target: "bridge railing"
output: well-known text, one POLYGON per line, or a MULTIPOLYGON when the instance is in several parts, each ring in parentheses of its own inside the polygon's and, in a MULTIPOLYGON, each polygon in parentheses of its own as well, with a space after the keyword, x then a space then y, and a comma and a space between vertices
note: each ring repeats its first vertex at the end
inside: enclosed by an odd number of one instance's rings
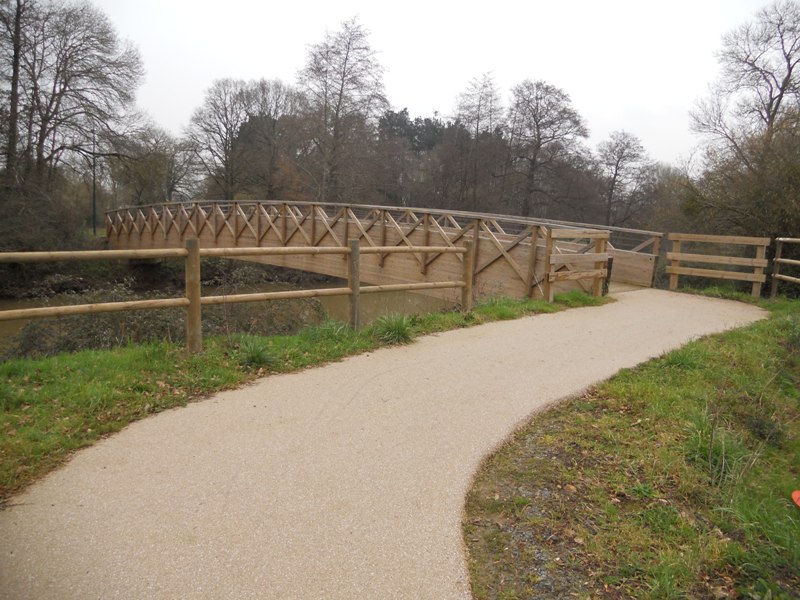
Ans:
POLYGON ((390 291, 408 291, 432 289, 461 288, 461 310, 470 311, 472 307, 472 286, 471 267, 474 262, 474 253, 471 246, 377 247, 362 248, 358 240, 351 240, 348 247, 256 247, 200 248, 197 238, 187 238, 184 248, 133 250, 105 250, 97 251, 0 253, 0 263, 65 262, 104 260, 182 258, 185 265, 185 297, 8 310, 0 311, 0 321, 42 318, 135 310, 148 310, 181 307, 186 309, 186 329, 187 349, 193 353, 202 352, 202 330, 201 309, 202 305, 210 305, 343 295, 350 296, 350 324, 354 329, 360 326, 359 316, 360 294, 390 291), (243 257, 303 254, 315 255, 340 254, 348 260, 348 287, 210 296, 201 296, 200 257, 243 257), (361 286, 359 273, 360 255, 365 254, 390 254, 395 253, 435 253, 464 255, 464 273, 460 280, 437 281, 361 286))
MULTIPOLYGON (((535 249, 544 246, 548 229, 599 230, 608 231, 607 254, 615 259, 612 278, 615 282, 646 286, 652 285, 662 234, 657 232, 482 213, 414 208, 305 202, 254 201, 207 201, 126 207, 107 212, 106 224, 109 243, 116 248, 142 248, 180 245, 185 237, 199 236, 205 245, 224 246, 346 246, 349 239, 360 239, 363 246, 454 246, 468 241, 474 243, 476 256, 473 273, 477 295, 533 296, 536 291, 543 292, 543 252, 535 249)), ((411 269, 416 268, 416 279, 422 279, 456 269, 455 263, 441 260, 442 253, 415 254, 412 264, 404 264, 404 276, 411 276, 411 269)), ((278 264, 341 277, 342 262, 318 261, 312 264, 296 260, 278 264)), ((386 254, 382 254, 367 267, 366 275, 381 283, 388 273, 383 270, 386 254)))

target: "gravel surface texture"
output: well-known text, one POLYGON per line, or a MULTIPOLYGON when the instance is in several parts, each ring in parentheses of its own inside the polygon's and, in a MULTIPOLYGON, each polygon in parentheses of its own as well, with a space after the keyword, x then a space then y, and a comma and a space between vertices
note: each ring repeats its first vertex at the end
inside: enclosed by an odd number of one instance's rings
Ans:
POLYGON ((439 600, 471 598, 460 529, 464 498, 480 462, 534 411, 699 336, 746 324, 765 316, 761 310, 745 304, 653 290, 619 293, 615 303, 430 335, 408 346, 385 349, 294 374, 267 377, 250 386, 145 419, 75 455, 70 462, 17 497, 0 514, 0 598, 17 599, 390 599, 439 600))

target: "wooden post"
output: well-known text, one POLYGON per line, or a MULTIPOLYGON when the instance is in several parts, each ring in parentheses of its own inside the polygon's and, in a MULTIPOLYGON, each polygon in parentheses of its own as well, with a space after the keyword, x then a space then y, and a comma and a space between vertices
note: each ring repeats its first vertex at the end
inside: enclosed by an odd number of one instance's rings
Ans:
MULTIPOLYGON (((669 287, 670 290, 677 290, 678 286, 678 281, 679 275, 675 273, 670 274, 669 287)), ((677 240, 671 240, 671 251, 674 253, 681 253, 681 241, 677 240)), ((670 261, 670 266, 675 268, 679 268, 680 264, 679 260, 674 259, 670 261)))
POLYGON ((350 251, 348 265, 348 286, 351 290, 350 297, 350 325, 355 330, 359 329, 360 325, 359 312, 360 314, 360 276, 359 272, 360 260, 360 240, 350 240, 350 251))
POLYGON ((200 265, 199 242, 197 238, 187 238, 185 244, 188 254, 185 260, 185 291, 189 304, 186 310, 186 328, 187 350, 192 354, 200 353, 202 349, 201 306, 200 265))
MULTIPOLYGON (((753 282, 751 291, 752 297, 759 298, 761 294, 763 284, 759 281, 760 282, 753 282)), ((766 256, 766 245, 759 245, 756 249, 756 259, 760 259, 763 260, 766 256)), ((764 267, 756 267, 754 270, 754 274, 758 276, 764 276, 764 267)))
POLYGON ((462 289, 461 308, 462 312, 471 312, 473 307, 473 285, 475 261, 475 242, 467 242, 467 251, 463 256, 463 274, 464 286, 462 289))
POLYGON ((782 248, 783 242, 777 239, 776 244, 776 250, 773 262, 773 269, 771 287, 770 298, 774 298, 776 296, 778 288, 778 275, 780 275, 780 260, 782 257, 782 248))
POLYGON ((311 224, 311 246, 317 246, 317 221, 318 213, 316 205, 311 204, 311 215, 312 219, 311 224))
POLYGON ((528 263, 527 297, 532 298, 536 279, 535 270, 538 249, 537 244, 540 230, 540 226, 534 224, 531 228, 531 247, 529 252, 528 263))
POLYGON ((550 279, 551 275, 551 257, 553 253, 553 239, 551 233, 551 229, 546 229, 545 264, 543 279, 543 299, 548 302, 553 302, 554 296, 554 291, 552 283, 550 279))
MULTIPOLYGON (((423 246, 430 246, 430 213, 425 213, 423 217, 424 239, 423 246)), ((428 253, 423 253, 422 256, 421 275, 427 275, 428 259, 428 253)))
MULTIPOLYGON (((381 240, 380 245, 383 247, 387 246, 387 238, 386 215, 386 210, 381 210, 381 240)), ((379 254, 379 267, 383 269, 386 255, 384 254, 379 254)))
MULTIPOLYGON (((598 297, 602 296, 603 290, 603 282, 604 278, 598 276, 593 279, 592 292, 593 296, 598 297)), ((595 253, 605 253, 607 246, 607 240, 603 239, 595 239, 595 253)), ((594 270, 603 269, 604 265, 607 269, 607 261, 605 262, 598 262, 594 263, 594 270)))
POLYGON ((652 272, 652 276, 650 284, 650 287, 655 287, 656 279, 656 275, 660 258, 660 253, 661 237, 655 236, 653 240, 653 248, 652 252, 654 256, 654 260, 652 272))
MULTIPOLYGON (((350 236, 349 225, 351 213, 352 212, 349 206, 345 206, 343 209, 344 225, 343 244, 347 247, 349 236, 350 236)), ((347 260, 346 254, 343 258, 347 260)))
POLYGON ((285 247, 287 243, 288 231, 288 204, 283 202, 282 209, 282 217, 283 215, 282 224, 282 236, 281 245, 285 247))

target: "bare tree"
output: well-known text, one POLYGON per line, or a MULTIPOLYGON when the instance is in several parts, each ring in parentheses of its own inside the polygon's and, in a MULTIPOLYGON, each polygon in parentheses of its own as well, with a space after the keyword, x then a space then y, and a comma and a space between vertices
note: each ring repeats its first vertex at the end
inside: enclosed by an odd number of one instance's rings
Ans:
POLYGON ((189 198, 192 181, 192 167, 193 153, 191 147, 184 141, 180 141, 164 130, 153 124, 147 124, 132 135, 114 139, 109 145, 114 151, 107 157, 110 170, 110 180, 113 188, 116 205, 137 205, 169 202, 189 198))
POLYGON ((499 93, 490 73, 485 73, 480 79, 476 78, 472 80, 465 91, 458 98, 456 118, 471 138, 467 146, 468 154, 464 162, 466 169, 461 182, 458 202, 462 204, 468 195, 470 200, 469 207, 477 211, 479 187, 483 187, 486 194, 493 180, 492 174, 494 165, 497 161, 497 141, 496 136, 502 124, 503 109, 499 93))
POLYGON ((705 170, 700 177, 694 178, 685 193, 684 206, 704 219, 703 227, 717 231, 764 235, 794 235, 800 233, 800 221, 796 212, 800 191, 795 174, 800 143, 800 5, 794 0, 780 0, 760 10, 753 19, 725 35, 719 55, 721 75, 708 96, 699 102, 692 114, 693 128, 704 137, 705 170))
POLYGON ((513 102, 508 116, 513 142, 512 156, 517 170, 523 177, 524 181, 519 196, 520 211, 522 216, 530 216, 535 205, 539 207, 539 216, 547 217, 548 191, 544 177, 545 171, 574 150, 579 139, 589 135, 581 115, 572 107, 569 95, 562 90, 543 81, 525 80, 512 89, 513 102))
POLYGON ((234 199, 244 185, 245 164, 243 147, 238 140, 241 128, 247 121, 250 108, 246 85, 244 81, 229 79, 216 80, 206 93, 203 104, 193 113, 186 135, 187 140, 191 145, 202 172, 212 185, 209 192, 212 196, 224 199, 234 199))
POLYGON ((359 177, 357 160, 364 145, 358 147, 357 142, 365 142, 363 134, 367 128, 373 127, 388 106, 384 93, 382 78, 383 69, 377 60, 368 40, 368 33, 354 18, 343 23, 339 31, 327 34, 322 42, 310 48, 306 65, 299 75, 299 84, 306 97, 305 114, 309 127, 309 134, 319 165, 310 169, 316 178, 317 196, 322 201, 343 200, 351 190, 344 183, 349 180, 351 186, 359 177))
POLYGON ((646 200, 645 189, 652 173, 652 165, 639 138, 625 131, 615 131, 610 134, 609 140, 601 142, 598 146, 597 156, 604 187, 603 195, 605 225, 622 225, 632 218, 638 211, 644 208, 646 200))
POLYGON ((291 145, 292 131, 297 127, 296 118, 298 113, 299 95, 295 88, 278 80, 261 80, 249 83, 246 88, 248 119, 240 131, 240 142, 246 146, 247 185, 250 190, 261 197, 273 198, 282 192, 281 175, 293 158, 287 148, 291 145))
POLYGON ((699 102, 692 114, 693 129, 704 136, 715 151, 735 154, 749 168, 755 168, 750 155, 744 145, 753 135, 764 135, 768 141, 777 125, 794 111, 800 99, 800 72, 797 65, 800 60, 800 6, 793 0, 780 0, 759 11, 753 21, 746 23, 726 34, 723 38, 719 59, 722 70, 721 79, 712 87, 710 95, 699 102))
POLYGON ((10 63, 10 73, 4 73, 8 80, 8 93, 9 103, 8 114, 5 126, 6 134, 5 146, 6 164, 6 171, 9 178, 13 183, 19 183, 19 176, 17 170, 17 155, 19 116, 19 96, 21 60, 23 49, 23 31, 30 3, 25 0, 4 0, 0 5, 0 31, 5 32, 3 38, 4 42, 0 48, 4 63, 10 63))
POLYGON ((115 31, 105 14, 87 2, 37 4, 32 2, 26 7, 30 12, 30 20, 23 34, 20 58, 20 113, 24 134, 22 152, 28 173, 33 171, 41 178, 47 169, 58 165, 65 153, 76 152, 88 155, 94 129, 112 132, 133 102, 135 90, 140 80, 142 71, 139 55, 134 48, 119 41, 115 31))

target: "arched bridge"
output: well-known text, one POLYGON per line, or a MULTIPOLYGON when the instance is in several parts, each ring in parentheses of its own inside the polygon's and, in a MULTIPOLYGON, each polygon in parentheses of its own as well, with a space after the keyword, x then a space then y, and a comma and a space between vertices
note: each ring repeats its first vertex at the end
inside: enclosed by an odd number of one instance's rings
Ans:
MULTIPOLYGON (((145 249, 183 246, 186 238, 197 237, 202 247, 251 247, 276 246, 347 247, 349 240, 358 239, 363 247, 409 246, 416 247, 472 245, 472 255, 435 252, 415 252, 365 255, 360 262, 361 280, 374 285, 458 279, 464 271, 464 260, 470 260, 475 296, 499 295, 541 297, 580 286, 596 293, 612 259, 611 282, 643 286, 651 286, 662 233, 655 232, 480 213, 395 207, 270 201, 213 202, 209 201, 119 208, 106 214, 107 236, 112 249, 145 249)), ((345 278, 347 271, 347 257, 332 255, 290 255, 253 258, 265 263, 345 278)), ((428 290, 430 294, 455 300, 457 290, 428 290)))

